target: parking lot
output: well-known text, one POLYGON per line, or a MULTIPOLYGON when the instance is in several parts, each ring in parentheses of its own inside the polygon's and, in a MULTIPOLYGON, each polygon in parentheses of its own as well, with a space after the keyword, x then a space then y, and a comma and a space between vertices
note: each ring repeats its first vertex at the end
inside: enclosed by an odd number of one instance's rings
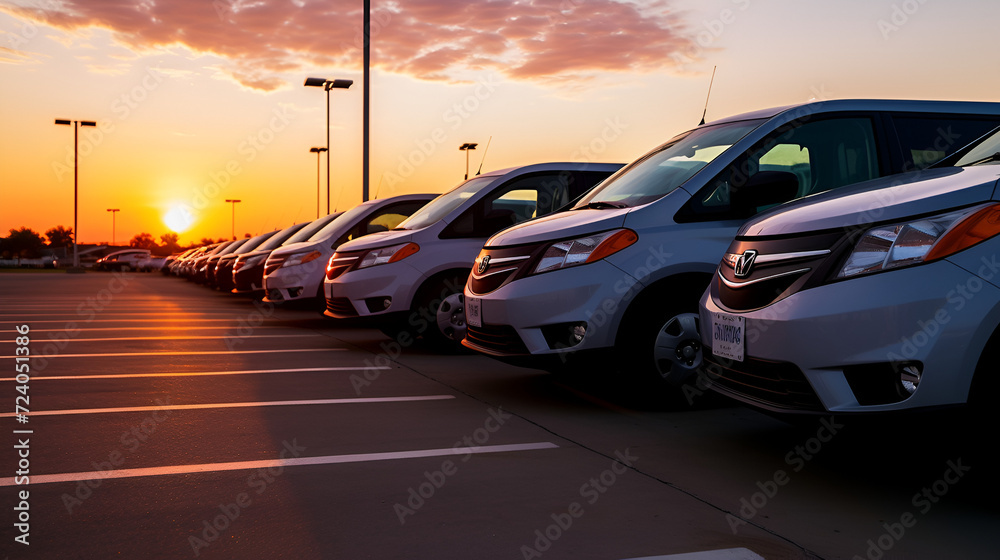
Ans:
POLYGON ((3 554, 12 558, 572 558, 625 559, 699 553, 709 558, 838 558, 995 558, 994 462, 988 460, 992 428, 896 419, 892 425, 856 425, 830 416, 793 426, 691 389, 683 399, 650 393, 639 398, 615 380, 598 376, 558 377, 468 354, 436 355, 414 345, 405 347, 372 329, 346 328, 309 310, 281 308, 209 290, 159 273, 0 274, 0 355, 6 372, 0 379, 6 442, 0 460, 3 554), (15 350, 18 336, 30 337, 30 383, 17 382, 15 350), (27 423, 17 420, 15 404, 27 407, 27 423))

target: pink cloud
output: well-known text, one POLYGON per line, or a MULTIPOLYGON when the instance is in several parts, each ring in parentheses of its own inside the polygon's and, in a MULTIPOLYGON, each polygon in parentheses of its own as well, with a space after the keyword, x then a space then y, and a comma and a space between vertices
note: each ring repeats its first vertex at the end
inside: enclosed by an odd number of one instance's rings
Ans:
MULTIPOLYGON (((373 7, 373 64, 383 70, 408 74, 426 80, 455 80, 468 69, 497 71, 515 79, 552 82, 585 78, 604 71, 647 72, 674 66, 672 54, 689 46, 682 19, 669 10, 669 0, 654 5, 611 0, 496 0, 472 3, 462 0, 399 0, 378 2, 373 7)), ((179 44, 198 52, 216 54, 229 60, 231 75, 246 86, 270 92, 285 83, 276 75, 293 71, 306 72, 317 65, 360 67, 361 14, 357 6, 316 0, 64 0, 44 8, 10 7, 0 8, 13 15, 67 30, 95 27, 109 29, 120 42, 138 51, 179 44)))

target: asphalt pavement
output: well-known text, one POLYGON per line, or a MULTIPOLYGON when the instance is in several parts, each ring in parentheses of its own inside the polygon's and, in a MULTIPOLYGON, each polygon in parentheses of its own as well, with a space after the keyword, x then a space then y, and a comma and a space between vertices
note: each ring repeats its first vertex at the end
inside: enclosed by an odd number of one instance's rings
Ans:
POLYGON ((474 558, 478 559, 795 558, 996 558, 995 462, 990 462, 991 427, 897 419, 876 425, 857 425, 831 415, 794 426, 690 388, 685 398, 655 392, 638 395, 624 382, 599 375, 560 377, 471 354, 441 355, 415 345, 403 347, 374 330, 341 325, 310 310, 277 308, 154 273, 0 274, 0 433, 6 431, 0 465, 0 555, 12 559, 474 558))

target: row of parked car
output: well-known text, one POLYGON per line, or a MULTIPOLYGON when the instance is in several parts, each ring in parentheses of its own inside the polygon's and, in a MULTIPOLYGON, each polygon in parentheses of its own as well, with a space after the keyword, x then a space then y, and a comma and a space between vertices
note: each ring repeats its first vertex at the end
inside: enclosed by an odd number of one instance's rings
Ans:
POLYGON ((251 238, 196 249, 176 259, 165 269, 234 293, 257 293, 272 303, 311 299, 324 302, 324 314, 338 320, 371 324, 402 343, 419 339, 436 348, 463 346, 510 363, 562 372, 599 368, 614 382, 627 378, 677 385, 697 379, 717 391, 757 407, 783 413, 881 412, 965 404, 993 388, 992 358, 1000 349, 1000 285, 998 180, 1000 103, 839 100, 768 109, 704 124, 679 135, 628 165, 608 163, 545 163, 475 175, 444 195, 411 195, 367 202, 345 212, 251 238))

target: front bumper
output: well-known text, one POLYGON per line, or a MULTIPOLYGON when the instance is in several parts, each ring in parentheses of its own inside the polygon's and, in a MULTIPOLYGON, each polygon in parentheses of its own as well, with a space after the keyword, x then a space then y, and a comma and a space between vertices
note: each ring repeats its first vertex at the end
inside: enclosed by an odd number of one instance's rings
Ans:
POLYGON ((320 287, 324 278, 326 262, 322 259, 316 259, 306 263, 288 267, 282 267, 275 270, 263 279, 264 289, 266 293, 264 301, 275 303, 314 298, 320 293, 320 287))
POLYGON ((700 316, 706 359, 711 360, 703 378, 713 390, 754 406, 777 412, 808 413, 840 412, 863 413, 964 405, 982 349, 996 326, 996 312, 1000 303, 1000 290, 946 260, 934 263, 846 280, 802 291, 755 311, 729 314, 745 317, 745 356, 742 363, 712 356, 712 314, 730 311, 721 308, 709 290, 702 298, 700 316), (917 364, 922 372, 919 384, 913 395, 903 392, 890 393, 887 383, 897 383, 903 366, 917 364), (978 288, 971 299, 961 295, 964 286, 971 284, 978 288))
POLYGON ((264 264, 262 263, 256 266, 240 268, 233 273, 234 283, 233 293, 242 294, 250 294, 260 292, 264 290, 263 276, 264 264))
POLYGON ((415 292, 425 279, 422 273, 404 261, 400 261, 346 272, 332 280, 325 280, 323 289, 327 302, 326 316, 341 318, 379 316, 400 313, 410 310, 415 292))
POLYGON ((470 327, 468 337, 462 342, 465 346, 495 357, 521 357, 521 362, 528 363, 525 357, 536 357, 540 364, 560 355, 582 352, 606 350, 614 345, 618 327, 628 306, 627 295, 638 281, 605 260, 586 265, 519 278, 485 295, 473 294, 467 285, 464 297, 482 299, 482 328, 470 327), (586 323, 586 334, 580 342, 571 345, 567 343, 550 343, 553 337, 546 338, 545 327, 586 323))

